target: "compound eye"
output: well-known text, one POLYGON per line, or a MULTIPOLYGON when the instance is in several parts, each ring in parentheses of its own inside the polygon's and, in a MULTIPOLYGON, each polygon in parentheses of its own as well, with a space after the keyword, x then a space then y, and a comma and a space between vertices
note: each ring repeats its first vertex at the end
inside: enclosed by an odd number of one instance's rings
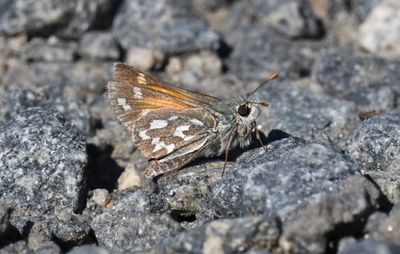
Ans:
POLYGON ((239 105, 239 106, 237 110, 238 114, 243 117, 247 117, 250 113, 251 109, 250 108, 247 104, 243 104, 239 105))

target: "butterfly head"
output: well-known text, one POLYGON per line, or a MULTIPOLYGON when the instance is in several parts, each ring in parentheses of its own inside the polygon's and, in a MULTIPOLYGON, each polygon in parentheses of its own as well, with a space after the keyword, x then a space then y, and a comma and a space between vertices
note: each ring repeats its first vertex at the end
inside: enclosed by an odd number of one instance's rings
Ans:
POLYGON ((242 146, 247 146, 250 141, 251 133, 255 131, 257 126, 256 121, 262 107, 267 107, 268 105, 267 101, 259 102, 245 101, 244 101, 236 106, 237 131, 239 138, 242 138, 241 142, 240 142, 242 146))
POLYGON ((262 87, 269 81, 277 78, 279 74, 274 73, 256 89, 236 106, 237 124, 238 122, 237 128, 237 132, 239 137, 241 138, 240 143, 243 146, 247 145, 250 141, 251 133, 257 130, 256 120, 260 112, 261 108, 268 107, 268 102, 263 100, 258 99, 259 93, 257 93, 260 89, 262 87))

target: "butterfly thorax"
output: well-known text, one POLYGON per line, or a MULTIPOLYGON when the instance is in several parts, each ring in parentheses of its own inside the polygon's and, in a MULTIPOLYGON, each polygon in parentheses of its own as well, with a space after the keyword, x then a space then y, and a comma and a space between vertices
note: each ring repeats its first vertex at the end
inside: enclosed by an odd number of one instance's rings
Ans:
POLYGON ((247 101, 243 98, 240 98, 229 101, 224 101, 213 106, 214 110, 220 113, 218 119, 217 129, 220 137, 220 143, 221 145, 218 153, 220 154, 224 152, 229 142, 229 140, 232 136, 233 140, 231 146, 235 148, 238 144, 242 147, 247 146, 251 142, 252 134, 256 127, 256 119, 259 114, 259 109, 257 106, 251 105, 246 108, 247 112, 239 112, 244 115, 240 115, 238 111, 240 106, 247 101))

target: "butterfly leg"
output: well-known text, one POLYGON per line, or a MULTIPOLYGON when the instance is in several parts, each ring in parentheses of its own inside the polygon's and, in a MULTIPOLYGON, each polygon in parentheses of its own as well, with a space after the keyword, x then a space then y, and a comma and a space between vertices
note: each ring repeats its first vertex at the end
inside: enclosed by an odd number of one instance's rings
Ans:
POLYGON ((223 176, 226 168, 229 152, 229 151, 233 142, 237 129, 237 125, 235 125, 235 126, 232 130, 230 134, 230 135, 227 146, 226 145, 225 154, 225 160, 223 170, 221 176, 222 178, 223 176))
POLYGON ((266 147, 262 141, 261 137, 260 136, 260 132, 256 127, 255 131, 256 129, 256 137, 257 139, 260 143, 265 151, 266 152, 267 152, 267 148, 266 147))

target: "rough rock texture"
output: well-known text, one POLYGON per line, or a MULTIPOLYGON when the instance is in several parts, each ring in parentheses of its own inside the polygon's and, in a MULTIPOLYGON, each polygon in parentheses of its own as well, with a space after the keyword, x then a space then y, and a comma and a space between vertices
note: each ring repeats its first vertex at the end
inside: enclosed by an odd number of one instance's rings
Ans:
POLYGON ((371 52, 376 53, 379 55, 385 55, 389 57, 396 58, 400 55, 400 46, 397 44, 400 39, 398 31, 400 28, 400 5, 398 1, 392 1, 388 0, 381 3, 373 8, 364 22, 360 26, 358 39, 361 46, 371 52))
POLYGON ((22 49, 21 56, 24 60, 31 61, 41 61, 58 62, 56 61, 65 62, 71 62, 74 58, 77 52, 78 46, 76 42, 65 42, 50 38, 47 44, 44 40, 35 38, 25 45, 22 49))
POLYGON ((0 21, 0 31, 10 34, 15 34, 23 32, 41 33, 48 34, 52 32, 54 27, 61 27, 57 34, 66 37, 76 37, 91 28, 99 22, 102 15, 106 15, 112 11, 112 1, 107 0, 91 1, 86 0, 60 1, 58 0, 54 1, 38 0, 40 1, 26 0, 11 1, 7 0, 2 2, 1 6, 0 21))
POLYGON ((261 27, 268 26, 290 38, 320 37, 323 33, 323 28, 320 20, 314 13, 309 1, 293 1, 289 0, 281 1, 270 1, 266 2, 261 0, 252 0, 239 2, 233 8, 232 18, 228 20, 224 28, 227 30, 233 30, 239 28, 248 28, 257 26, 261 27))
POLYGON ((310 206, 287 220, 283 227, 282 237, 280 239, 280 246, 288 252, 301 253, 324 253, 337 247, 337 236, 361 233, 365 222, 363 218, 376 210, 379 206, 380 192, 374 185, 367 180, 359 176, 348 178, 342 187, 338 192, 334 192, 321 198, 317 203, 310 206), (315 221, 320 223, 309 224, 308 221, 315 221))
POLYGON ((343 254, 361 253, 370 254, 394 254, 399 252, 399 250, 400 246, 396 245, 388 244, 384 242, 372 240, 363 240, 361 241, 348 246, 338 253, 343 254))
POLYGON ((321 86, 324 92, 330 95, 347 100, 353 101, 361 112, 375 111, 379 112, 392 110, 397 104, 396 100, 400 94, 400 87, 398 84, 400 65, 400 61, 393 61, 367 56, 355 55, 347 50, 339 51, 331 49, 321 53, 313 71, 315 79, 321 86))
POLYGON ((191 5, 190 1, 182 1, 170 0, 161 2, 153 0, 148 1, 134 0, 132 1, 124 1, 118 12, 113 24, 113 32, 118 39, 122 46, 126 49, 133 46, 137 46, 160 51, 164 53, 176 53, 207 48, 217 48, 218 36, 208 25, 198 18, 195 17, 191 11, 191 5))
POLYGON ((400 245, 399 226, 400 105, 399 12, 399 0, 189 0, 69 0, 2 0, 0 4, 0 253, 178 253, 315 254, 354 253, 397 253, 400 245), (106 94, 106 83, 112 79, 113 62, 125 62, 180 87, 226 99, 238 98, 252 92, 273 72, 279 72, 279 78, 256 90, 257 98, 248 103, 269 102, 257 118, 256 127, 262 131, 260 143, 255 134, 250 146, 229 151, 225 174, 221 176, 226 157, 199 158, 176 173, 156 179, 145 179, 143 172, 148 163, 133 141, 129 132, 112 111, 106 94))
POLYGON ((88 32, 81 37, 80 43, 80 47, 79 52, 81 56, 91 58, 97 59, 114 60, 118 60, 120 55, 119 49, 117 44, 111 33, 97 32, 88 32))
POLYGON ((278 238, 280 231, 278 222, 272 219, 257 216, 253 217, 245 217, 234 219, 216 220, 204 226, 181 233, 175 237, 164 240, 161 245, 160 250, 163 253, 230 253, 245 252, 250 250, 263 248, 270 249, 277 246, 278 238))
POLYGON ((296 136, 309 137, 322 133, 333 140, 337 140, 351 133, 359 122, 357 111, 353 104, 340 100, 302 88, 303 83, 298 83, 282 80, 284 81, 274 81, 266 86, 260 93, 259 100, 267 100, 270 106, 262 111, 259 122, 262 126, 266 134, 273 129, 277 129, 291 134, 296 136))
POLYGON ((63 207, 70 210, 79 209, 79 195, 81 191, 86 159, 84 141, 84 137, 59 114, 39 108, 31 108, 17 115, 5 126, 1 126, 0 142, 1 146, 0 162, 1 172, 1 200, 10 202, 17 213, 28 218, 40 217, 48 211, 63 207))
POLYGON ((227 34, 225 39, 234 49, 227 61, 227 66, 230 71, 237 74, 239 78, 243 79, 247 81, 264 80, 272 72, 279 72, 282 77, 298 78, 309 75, 313 62, 312 54, 310 54, 312 46, 292 46, 289 40, 269 28, 261 27, 250 27, 246 28, 239 28, 227 34))
POLYGON ((386 114, 369 119, 356 129, 347 142, 345 148, 350 156, 360 165, 360 169, 364 174, 368 174, 378 185, 387 196, 393 203, 397 203, 400 198, 399 187, 400 153, 400 114, 386 114))
POLYGON ((212 199, 212 209, 221 216, 226 217, 251 214, 277 214, 284 218, 307 204, 317 201, 323 193, 328 193, 339 189, 343 181, 357 170, 357 166, 353 163, 336 148, 332 146, 306 142, 300 139, 291 138, 270 144, 267 154, 259 148, 259 156, 243 156, 238 166, 232 168, 223 179, 214 186, 210 195, 212 199))
MULTIPOLYGON (((45 110, 37 107, 28 109, 15 115, 9 123, 1 126, 0 144, 1 148, 0 159, 1 174, 0 179, 1 200, 9 203, 12 209, 11 216, 17 228, 21 231, 25 221, 51 220, 54 224, 53 233, 62 239, 68 240, 63 237, 63 231, 69 229, 74 223, 63 225, 53 220, 60 220, 70 221, 64 217, 82 209, 82 196, 84 176, 84 168, 87 161, 85 151, 85 140, 75 127, 65 121, 62 115, 53 111, 45 110)), ((82 222, 74 224, 81 228, 82 222)))
POLYGON ((153 246, 158 244, 163 239, 167 237, 176 235, 182 228, 178 223, 171 219, 168 215, 158 214, 147 214, 140 211, 141 207, 132 206, 132 204, 142 204, 137 202, 132 203, 132 199, 122 199, 118 204, 106 212, 96 217, 92 222, 92 227, 96 232, 96 236, 99 244, 105 246, 110 249, 116 251, 121 251, 125 250, 130 251, 142 251, 153 248, 153 246))

